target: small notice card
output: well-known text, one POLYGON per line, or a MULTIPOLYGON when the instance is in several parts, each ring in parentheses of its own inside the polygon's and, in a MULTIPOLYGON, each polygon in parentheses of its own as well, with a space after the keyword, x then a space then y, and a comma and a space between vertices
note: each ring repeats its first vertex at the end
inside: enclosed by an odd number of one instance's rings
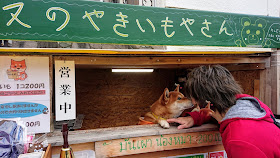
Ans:
POLYGON ((77 119, 76 118, 76 107, 75 88, 75 65, 74 61, 70 61, 56 60, 55 63, 55 109, 56 121, 77 119))

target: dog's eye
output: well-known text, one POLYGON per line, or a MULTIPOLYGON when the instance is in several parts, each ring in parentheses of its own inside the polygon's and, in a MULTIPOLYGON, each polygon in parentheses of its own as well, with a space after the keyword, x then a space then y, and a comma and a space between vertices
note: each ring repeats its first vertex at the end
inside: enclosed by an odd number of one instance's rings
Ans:
POLYGON ((181 100, 180 96, 179 98, 178 96, 177 100, 181 100))

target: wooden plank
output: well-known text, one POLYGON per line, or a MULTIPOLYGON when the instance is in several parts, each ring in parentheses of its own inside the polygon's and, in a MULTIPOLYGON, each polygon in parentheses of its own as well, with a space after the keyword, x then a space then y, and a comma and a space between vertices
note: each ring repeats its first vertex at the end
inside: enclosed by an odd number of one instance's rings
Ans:
POLYGON ((226 47, 208 46, 166 46, 167 51, 191 51, 191 52, 195 51, 199 52, 199 51, 216 52, 242 52, 259 51, 268 52, 272 52, 276 50, 275 48, 265 48, 242 47, 237 47, 239 48, 233 47, 226 47))
POLYGON ((260 94, 259 99, 264 102, 265 100, 266 87, 265 89, 266 86, 266 79, 267 81, 266 75, 266 71, 265 70, 261 70, 260 73, 260 94))
POLYGON ((247 54, 264 53, 271 52, 275 49, 267 48, 245 48, 233 47, 235 48, 227 47, 196 47, 190 46, 188 47, 184 47, 184 49, 175 49, 165 50, 157 49, 159 50, 151 49, 79 49, 57 48, 4 48, 6 47, 0 48, 0 52, 25 53, 33 53, 35 54, 40 53, 61 54, 109 54, 113 55, 128 54, 141 54, 168 55, 172 55, 181 54, 179 55, 188 54, 204 54, 202 55, 209 54, 247 54))
POLYGON ((171 156, 176 156, 190 154, 205 153, 209 152, 220 151, 224 150, 224 148, 222 144, 218 145, 215 145, 199 147, 187 148, 173 150, 169 150, 154 152, 138 154, 131 155, 127 155, 118 157, 119 158, 159 158, 171 156))
POLYGON ((266 68, 268 69, 262 70, 260 72, 260 100, 266 104, 270 109, 271 107, 271 77, 272 79, 270 68, 266 68))
MULTIPOLYGON (((90 130, 70 131, 69 130, 68 140, 69 144, 78 144, 83 143, 100 141, 116 139, 120 139, 132 137, 152 136, 155 135, 176 134, 182 133, 199 132, 218 130, 218 129, 217 125, 213 124, 205 124, 198 127, 194 127, 186 129, 178 130, 176 126, 172 126, 168 129, 164 129, 157 124, 153 124, 155 125, 142 125, 128 126, 124 126, 109 128, 103 128, 90 130)), ((49 144, 52 144, 52 146, 60 146, 64 143, 63 142, 60 129, 52 133, 51 134, 50 132, 47 138, 49 144)))
POLYGON ((271 105, 272 97, 271 99, 272 93, 271 95, 272 91, 272 87, 271 83, 272 79, 271 69, 269 68, 267 69, 266 70, 266 76, 265 91, 265 97, 264 102, 271 110, 272 108, 272 103, 271 105))
MULTIPOLYGON (((76 65, 76 68, 88 69, 103 68, 149 68, 168 69, 190 69, 195 68, 200 66, 202 64, 178 64, 160 65, 152 65, 154 66, 146 65, 136 66, 130 65, 129 67, 127 66, 120 66, 94 65, 88 65, 82 64, 84 65, 76 65)), ((265 67, 266 63, 251 63, 246 64, 219 64, 225 67, 230 71, 240 71, 257 70, 261 70, 265 69, 265 67)), ((215 63, 218 64, 220 63, 215 63)))
POLYGON ((52 110, 53 112, 52 106, 53 108, 53 96, 52 98, 53 94, 53 73, 54 75, 53 68, 53 56, 51 55, 49 55, 49 75, 50 79, 49 77, 50 94, 50 107, 49 111, 50 115, 50 131, 53 132, 54 130, 53 114, 53 113, 52 110))
POLYGON ((139 137, 122 139, 103 141, 95 143, 95 150, 97 158, 112 157, 118 156, 135 154, 151 152, 167 150, 179 149, 184 148, 198 147, 205 146, 221 144, 222 140, 219 131, 207 131, 209 132, 190 133, 186 133, 166 135, 151 136, 143 137, 139 137))
POLYGON ((241 71, 256 70, 260 70, 265 69, 265 64, 263 63, 253 63, 251 64, 237 64, 223 65, 225 67, 230 71, 241 71))
POLYGON ((254 82, 254 97, 255 97, 259 98, 260 96, 260 80, 259 79, 255 79, 254 82))
POLYGON ((273 52, 271 56, 271 74, 272 78, 271 79, 271 83, 273 86, 271 88, 271 109, 274 114, 280 114, 280 80, 280 50, 273 52))
POLYGON ((200 64, 222 64, 243 63, 262 63, 267 64, 268 60, 267 61, 267 57, 217 57, 219 56, 211 57, 84 57, 78 56, 80 57, 74 56, 55 56, 55 60, 74 60, 76 65, 93 65, 97 66, 114 67, 123 66, 130 67, 157 66, 165 66, 167 69, 168 65, 179 65, 200 64))

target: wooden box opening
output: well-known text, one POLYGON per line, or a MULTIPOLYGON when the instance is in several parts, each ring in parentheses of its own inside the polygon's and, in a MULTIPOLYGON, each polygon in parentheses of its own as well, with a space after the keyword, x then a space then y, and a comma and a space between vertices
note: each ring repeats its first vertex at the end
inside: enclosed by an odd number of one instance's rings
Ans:
MULTIPOLYGON (((175 68, 155 68, 153 73, 113 73, 110 68, 93 68, 76 66, 76 102, 77 114, 82 114, 85 116, 83 121, 82 130, 113 127, 135 125, 138 123, 139 117, 149 111, 150 105, 158 99, 166 86, 171 92, 175 87, 174 83, 178 83, 178 77, 185 76, 194 66, 177 69, 175 68)), ((259 89, 260 70, 236 70, 231 68, 235 65, 222 65, 228 68, 244 90, 244 93, 254 96, 258 95, 259 89)))
POLYGON ((114 73, 109 69, 98 69, 76 68, 76 86, 77 114, 85 114, 82 129, 90 129, 112 127, 134 125, 138 124, 139 117, 149 111, 150 106, 160 97, 166 87, 171 91, 174 90, 178 72, 183 70, 175 69, 156 69, 151 73, 114 73))

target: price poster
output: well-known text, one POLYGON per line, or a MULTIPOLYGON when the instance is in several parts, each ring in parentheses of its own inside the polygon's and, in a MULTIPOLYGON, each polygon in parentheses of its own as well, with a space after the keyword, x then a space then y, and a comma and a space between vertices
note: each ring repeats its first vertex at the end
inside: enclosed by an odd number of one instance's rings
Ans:
POLYGON ((0 59, 0 120, 4 119, 19 118, 24 122, 27 128, 27 132, 40 133, 50 132, 50 92, 49 63, 49 57, 16 56, 1 56, 0 59))

